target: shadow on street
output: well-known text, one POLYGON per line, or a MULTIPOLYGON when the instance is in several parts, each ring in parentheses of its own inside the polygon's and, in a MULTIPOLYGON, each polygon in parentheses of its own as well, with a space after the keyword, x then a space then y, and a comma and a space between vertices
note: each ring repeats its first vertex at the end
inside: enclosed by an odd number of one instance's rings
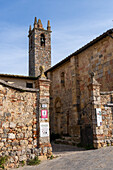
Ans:
POLYGON ((85 151, 86 149, 75 146, 70 145, 60 144, 50 143, 52 144, 53 154, 56 154, 54 155, 59 154, 66 154, 64 153, 68 152, 66 153, 73 152, 77 151, 75 152, 80 151, 85 151))

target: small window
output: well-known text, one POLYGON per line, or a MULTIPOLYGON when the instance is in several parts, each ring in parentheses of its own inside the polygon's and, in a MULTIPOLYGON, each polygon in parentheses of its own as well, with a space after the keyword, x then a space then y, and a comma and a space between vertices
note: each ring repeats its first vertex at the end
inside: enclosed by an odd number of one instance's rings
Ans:
POLYGON ((44 34, 41 34, 40 43, 41 41, 41 46, 44 46, 45 48, 45 38, 44 34))
POLYGON ((29 88, 33 88, 33 83, 26 83, 26 87, 29 88))
POLYGON ((65 87, 65 75, 63 71, 61 74, 61 86, 64 87, 65 87))

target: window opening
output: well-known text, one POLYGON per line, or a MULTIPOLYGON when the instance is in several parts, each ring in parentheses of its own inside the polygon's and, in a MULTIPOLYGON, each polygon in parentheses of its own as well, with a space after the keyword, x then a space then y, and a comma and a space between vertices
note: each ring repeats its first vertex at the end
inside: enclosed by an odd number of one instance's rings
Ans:
POLYGON ((29 88, 33 88, 33 83, 26 83, 26 87, 29 88))
POLYGON ((65 86, 65 75, 63 71, 61 74, 61 84, 64 88, 65 86))
POLYGON ((41 34, 40 43, 41 41, 41 46, 45 46, 45 38, 44 34, 41 34))

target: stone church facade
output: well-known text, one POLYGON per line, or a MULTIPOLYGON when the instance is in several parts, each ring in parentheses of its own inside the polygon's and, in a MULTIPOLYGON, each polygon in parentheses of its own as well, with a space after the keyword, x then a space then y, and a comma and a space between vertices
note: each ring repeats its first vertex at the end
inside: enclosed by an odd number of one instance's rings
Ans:
POLYGON ((68 136, 59 141, 65 142, 66 138, 67 142, 72 144, 81 142, 85 145, 89 145, 92 143, 96 148, 112 143, 112 128, 113 130, 112 121, 112 112, 113 78, 113 30, 111 29, 106 32, 95 39, 57 64, 45 72, 47 76, 51 81, 50 92, 50 115, 51 133, 55 134, 59 134, 62 136, 68 136), (101 111, 102 125, 97 127, 97 121, 96 109, 100 107, 101 111), (111 103, 109 108, 107 103, 111 103), (94 74, 94 76, 91 75, 94 74))
POLYGON ((113 109, 112 111, 113 94, 113 29, 109 30, 92 41, 83 47, 67 57, 51 68, 51 29, 50 22, 48 21, 46 30, 44 29, 40 19, 37 21, 37 17, 35 19, 33 28, 29 27, 29 76, 10 75, 6 74, 0 74, 0 156, 6 154, 11 156, 9 167, 13 167, 23 160, 31 159, 37 155, 45 157, 52 155, 52 150, 50 142, 49 133, 44 135, 41 131, 41 125, 50 127, 50 135, 59 135, 61 138, 55 141, 71 144, 76 144, 81 143, 84 145, 92 145, 96 148, 102 147, 108 145, 113 145, 112 135, 113 133, 113 109), (46 118, 42 117, 42 112, 47 113, 46 118))

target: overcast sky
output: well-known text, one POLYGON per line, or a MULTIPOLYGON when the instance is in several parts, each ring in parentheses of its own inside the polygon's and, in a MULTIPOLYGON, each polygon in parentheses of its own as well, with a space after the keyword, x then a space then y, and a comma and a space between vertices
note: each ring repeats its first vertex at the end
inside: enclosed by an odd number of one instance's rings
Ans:
POLYGON ((28 75, 28 29, 30 24, 33 26, 35 15, 38 19, 40 18, 45 29, 47 26, 47 20, 49 19, 51 23, 52 33, 52 65, 53 65, 60 61, 81 47, 101 34, 111 28, 113 28, 113 0, 0 0, 0 73, 28 75))

